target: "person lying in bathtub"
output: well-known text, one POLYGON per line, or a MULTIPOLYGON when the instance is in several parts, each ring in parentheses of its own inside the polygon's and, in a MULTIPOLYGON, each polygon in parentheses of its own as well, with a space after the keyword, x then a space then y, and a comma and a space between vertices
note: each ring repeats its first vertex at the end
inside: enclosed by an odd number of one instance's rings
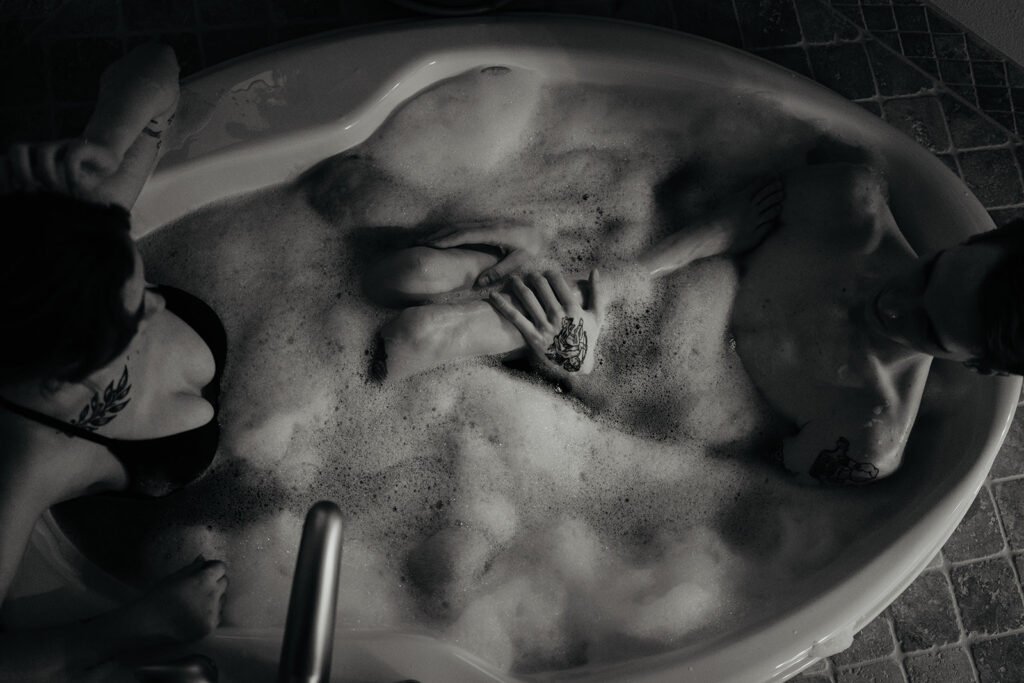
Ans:
MULTIPOLYGON (((49 143, 15 145, 0 163, 0 213, 5 218, 0 240, 2 297, 0 301, 0 602, 6 598, 37 518, 54 504, 81 496, 111 491, 130 496, 161 496, 199 476, 210 463, 218 442, 217 395, 225 351, 225 333, 212 309, 183 291, 147 284, 141 256, 129 234, 129 210, 158 160, 178 103, 177 60, 170 48, 144 45, 104 71, 97 107, 81 138, 49 143)), ((201 558, 168 577, 135 602, 85 621, 30 632, 0 631, 0 680, 83 680, 102 676, 103 670, 87 670, 129 649, 170 641, 187 641, 202 637, 218 626, 227 580, 224 564, 201 558)))
MULTIPOLYGON (((1014 278, 1024 246, 1024 222, 1013 223, 933 254, 917 255, 902 235, 887 205, 885 180, 868 166, 856 164, 823 164, 793 170, 782 177, 785 193, 773 182, 735 199, 732 210, 676 232, 642 257, 633 276, 659 278, 709 255, 732 254, 741 259, 742 273, 731 323, 744 368, 775 410, 795 427, 772 456, 775 462, 806 481, 840 485, 866 484, 895 472, 919 408, 932 358, 955 360, 976 371, 1024 374, 1019 307, 1006 293, 1020 291, 1014 278)), ((505 294, 491 294, 490 301, 409 307, 382 330, 388 371, 410 374, 453 358, 528 350, 553 371, 562 357, 558 341, 582 322, 589 358, 566 374, 586 371, 592 360, 604 299, 593 276, 589 303, 550 276, 511 283, 516 304, 505 294)), ((470 252, 464 246, 483 243, 502 247, 514 267, 537 247, 521 226, 494 225, 459 228, 425 246, 391 257, 384 265, 407 267, 397 284, 415 297, 432 278, 439 286, 473 277, 473 270, 501 267, 500 257, 470 252)))

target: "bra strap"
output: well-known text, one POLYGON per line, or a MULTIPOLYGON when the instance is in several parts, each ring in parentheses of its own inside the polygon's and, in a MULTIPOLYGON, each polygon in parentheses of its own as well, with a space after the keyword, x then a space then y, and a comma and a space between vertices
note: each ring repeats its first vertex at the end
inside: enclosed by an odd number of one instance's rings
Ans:
POLYGON ((79 437, 108 447, 112 440, 102 435, 95 433, 73 424, 66 422, 11 401, 4 397, 0 396, 0 405, 10 411, 32 421, 54 428, 71 437, 79 437))

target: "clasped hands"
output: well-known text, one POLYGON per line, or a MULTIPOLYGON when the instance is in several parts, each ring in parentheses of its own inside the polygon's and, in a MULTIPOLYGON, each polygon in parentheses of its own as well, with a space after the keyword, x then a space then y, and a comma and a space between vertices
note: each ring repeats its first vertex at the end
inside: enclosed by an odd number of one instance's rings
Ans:
POLYGON ((478 275, 474 286, 485 287, 507 279, 506 292, 492 291, 488 299, 496 311, 517 328, 537 361, 548 370, 558 374, 590 373, 595 366, 596 346, 606 307, 606 302, 596 269, 591 270, 584 293, 570 285, 560 271, 531 272, 523 276, 512 273, 535 258, 544 241, 535 226, 513 221, 481 221, 454 224, 427 237, 422 244, 436 248, 454 248, 475 245, 496 248, 502 253, 498 262, 478 275))

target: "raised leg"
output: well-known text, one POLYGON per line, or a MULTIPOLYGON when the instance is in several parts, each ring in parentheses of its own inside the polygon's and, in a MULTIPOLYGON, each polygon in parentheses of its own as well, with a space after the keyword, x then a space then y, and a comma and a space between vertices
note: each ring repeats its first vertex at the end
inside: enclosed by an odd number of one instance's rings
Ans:
POLYGON ((378 302, 390 306, 399 306, 425 302, 438 295, 463 290, 471 289, 479 273, 497 263, 500 258, 495 254, 479 250, 458 248, 441 249, 425 246, 417 246, 399 250, 390 254, 372 266, 366 274, 366 292, 378 302))
POLYGON ((381 329, 382 355, 373 372, 379 378, 400 379, 432 368, 453 360, 523 351, 527 346, 516 327, 498 314, 490 304, 481 299, 470 302, 450 304, 432 304, 407 308, 381 329))

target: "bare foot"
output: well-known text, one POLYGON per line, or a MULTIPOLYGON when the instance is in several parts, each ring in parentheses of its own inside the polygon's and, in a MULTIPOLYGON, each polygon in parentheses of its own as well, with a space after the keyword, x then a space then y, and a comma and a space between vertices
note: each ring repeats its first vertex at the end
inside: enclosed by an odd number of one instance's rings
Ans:
POLYGON ((139 600, 128 607, 129 611, 135 618, 139 632, 149 634, 154 637, 179 642, 187 642, 199 639, 209 634, 219 625, 228 581, 223 563, 219 561, 207 561, 200 555, 194 562, 164 578, 139 600))
POLYGON ((779 176, 775 175, 760 179, 749 185, 731 200, 725 208, 727 220, 734 221, 735 231, 732 243, 728 250, 731 253, 741 253, 752 249, 758 245, 777 227, 785 195, 784 186, 779 176))

